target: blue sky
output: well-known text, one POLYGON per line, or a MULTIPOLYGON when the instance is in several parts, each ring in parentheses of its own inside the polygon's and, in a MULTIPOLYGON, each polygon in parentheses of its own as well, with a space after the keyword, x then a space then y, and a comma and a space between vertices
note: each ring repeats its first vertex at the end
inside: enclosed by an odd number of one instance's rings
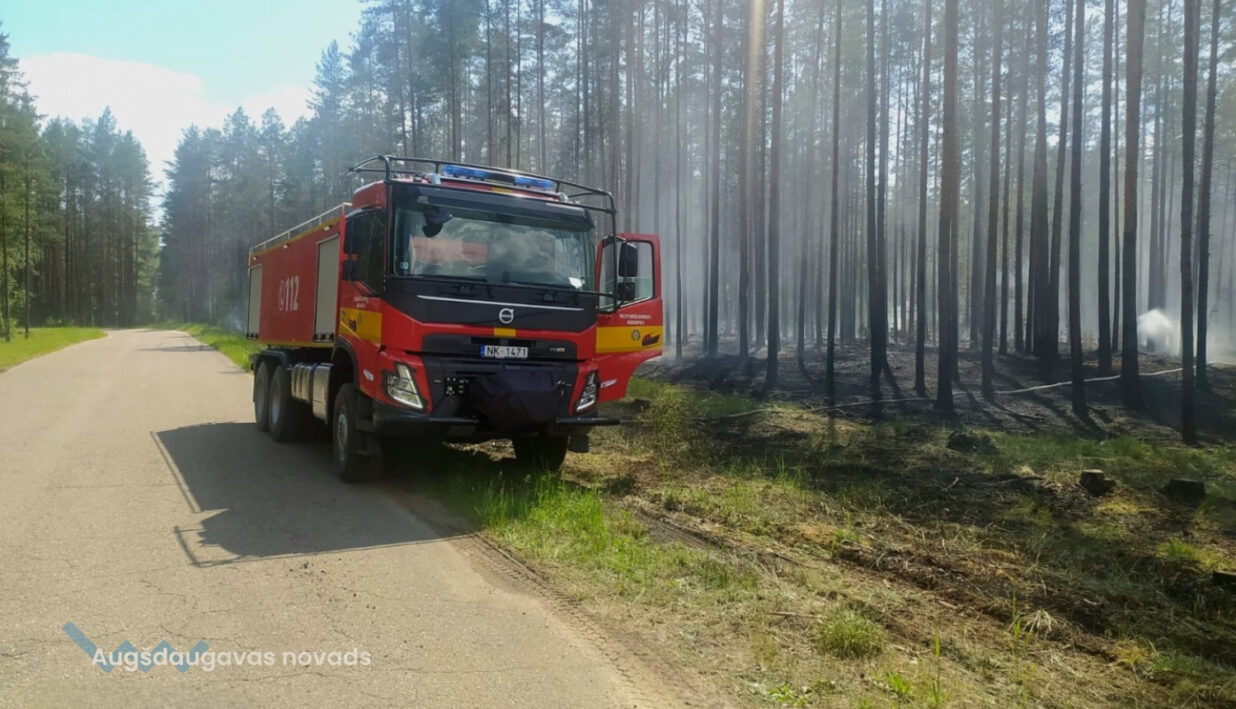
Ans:
POLYGON ((266 107, 275 107, 288 124, 304 113, 317 58, 332 38, 345 47, 358 24, 362 4, 357 0, 215 0, 190 2, 173 0, 9 0, 0 4, 0 30, 8 35, 12 53, 18 59, 42 114, 79 118, 96 116, 110 105, 122 130, 132 130, 146 147, 156 179, 162 178, 162 162, 168 160, 182 130, 190 124, 215 125, 240 105, 256 120, 266 107))

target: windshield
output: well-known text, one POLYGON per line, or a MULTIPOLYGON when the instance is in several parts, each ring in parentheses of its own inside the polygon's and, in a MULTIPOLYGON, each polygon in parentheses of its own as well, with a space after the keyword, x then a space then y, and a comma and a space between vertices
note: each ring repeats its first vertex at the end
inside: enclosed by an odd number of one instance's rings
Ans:
POLYGON ((394 270, 396 275, 441 277, 480 281, 566 288, 588 291, 595 290, 595 239, 593 230, 576 223, 566 223, 498 213, 419 205, 396 208, 394 236, 394 270))

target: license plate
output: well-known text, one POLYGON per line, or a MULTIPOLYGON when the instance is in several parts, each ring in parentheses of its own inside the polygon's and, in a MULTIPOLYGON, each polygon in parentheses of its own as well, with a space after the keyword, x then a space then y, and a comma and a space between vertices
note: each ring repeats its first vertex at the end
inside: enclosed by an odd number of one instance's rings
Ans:
POLYGON ((480 349, 480 356, 485 358, 506 359, 528 359, 528 347, 520 346, 482 345, 480 349))

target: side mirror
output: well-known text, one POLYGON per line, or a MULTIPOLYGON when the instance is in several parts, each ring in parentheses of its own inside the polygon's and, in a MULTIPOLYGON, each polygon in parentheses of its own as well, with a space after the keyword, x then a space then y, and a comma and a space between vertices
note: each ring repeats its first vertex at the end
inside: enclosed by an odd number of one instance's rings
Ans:
POLYGON ((353 281, 358 280, 358 270, 359 262, 354 260, 346 260, 342 262, 340 278, 341 281, 353 281))
POLYGON ((639 256, 638 249, 633 244, 623 243, 619 252, 619 278, 634 278, 639 276, 639 256))
POLYGON ((630 302, 636 300, 636 290, 634 282, 620 282, 616 288, 616 293, 617 299, 621 302, 630 302))
POLYGON ((364 240, 358 232, 359 224, 349 223, 345 231, 343 248, 346 255, 358 255, 364 250, 364 240))
POLYGON ((425 224, 421 231, 425 236, 431 238, 437 236, 445 225, 447 223, 453 219, 453 215, 448 211, 439 207, 431 206, 424 211, 425 224))

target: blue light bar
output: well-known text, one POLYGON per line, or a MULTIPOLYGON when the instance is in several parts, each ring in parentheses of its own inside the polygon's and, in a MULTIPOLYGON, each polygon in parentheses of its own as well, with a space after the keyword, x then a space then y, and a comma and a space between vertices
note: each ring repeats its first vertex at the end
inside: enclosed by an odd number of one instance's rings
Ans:
POLYGON ((523 175, 458 165, 448 164, 441 167, 441 174, 446 177, 493 181, 508 183, 523 188, 535 189, 545 191, 553 191, 554 183, 550 180, 523 175))
POLYGON ((441 168, 443 176, 476 179, 494 179, 495 175, 490 171, 456 165, 446 165, 441 168))
POLYGON ((515 175, 514 180, 515 186, 527 187, 544 191, 552 191, 554 186, 553 182, 549 180, 522 175, 515 175))

